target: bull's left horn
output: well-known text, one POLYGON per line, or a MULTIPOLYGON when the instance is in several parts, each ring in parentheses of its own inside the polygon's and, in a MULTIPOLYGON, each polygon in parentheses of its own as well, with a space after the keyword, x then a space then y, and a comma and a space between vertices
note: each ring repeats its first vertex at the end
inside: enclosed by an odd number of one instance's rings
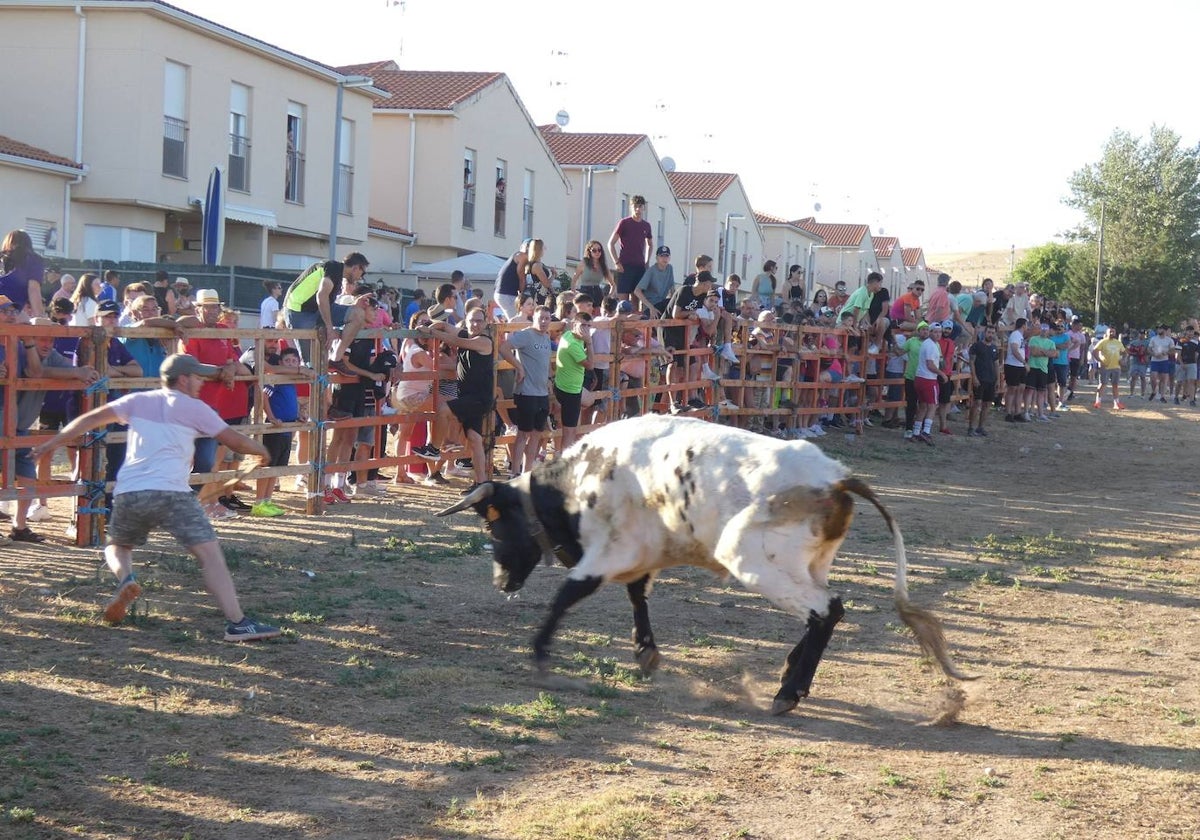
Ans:
POLYGON ((494 486, 492 482, 486 482, 481 484, 469 494, 456 504, 435 513, 435 515, 441 517, 459 512, 479 502, 491 497, 494 492, 494 486))

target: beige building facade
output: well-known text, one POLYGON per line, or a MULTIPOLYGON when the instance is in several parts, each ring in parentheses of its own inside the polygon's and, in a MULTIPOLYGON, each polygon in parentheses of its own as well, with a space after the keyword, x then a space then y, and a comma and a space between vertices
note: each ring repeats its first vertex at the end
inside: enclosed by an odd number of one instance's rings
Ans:
POLYGON ((759 274, 765 259, 763 233, 757 221, 750 201, 737 175, 728 173, 672 172, 668 176, 676 197, 684 211, 687 231, 686 250, 690 262, 696 255, 703 254, 713 257, 715 272, 722 277, 737 273, 744 281, 759 274))
POLYGON ((327 253, 334 201, 335 135, 340 133, 338 215, 339 252, 360 246, 367 240, 371 104, 382 91, 345 85, 347 78, 331 68, 161 3, 16 2, 4 8, 9 112, 39 115, 14 126, 18 139, 87 166, 85 176, 69 188, 58 246, 63 256, 86 259, 199 262, 200 208, 211 170, 219 166, 225 175, 226 233, 222 263, 287 268, 327 253), (343 87, 341 119, 337 113, 339 84, 343 87))

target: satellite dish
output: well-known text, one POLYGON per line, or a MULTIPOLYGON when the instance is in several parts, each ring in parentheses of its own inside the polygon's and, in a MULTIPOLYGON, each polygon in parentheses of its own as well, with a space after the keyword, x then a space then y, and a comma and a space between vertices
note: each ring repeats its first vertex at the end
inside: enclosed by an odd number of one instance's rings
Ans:
POLYGON ((569 124, 570 117, 568 113, 564 108, 556 113, 555 120, 559 127, 564 128, 569 124))
POLYGON ((813 205, 813 208, 814 212, 820 212, 822 208, 821 204, 818 202, 813 205))
POLYGON ((666 156, 661 159, 661 164, 664 171, 668 173, 673 173, 676 169, 676 163, 672 157, 666 156))
POLYGON ((878 228, 878 235, 882 236, 886 233, 883 227, 879 227, 881 228, 878 228))

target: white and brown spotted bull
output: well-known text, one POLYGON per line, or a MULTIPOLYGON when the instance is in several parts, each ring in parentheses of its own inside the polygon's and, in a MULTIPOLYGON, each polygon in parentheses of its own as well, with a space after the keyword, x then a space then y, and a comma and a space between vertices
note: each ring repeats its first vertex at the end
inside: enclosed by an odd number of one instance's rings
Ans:
POLYGON ((607 582, 625 583, 633 608, 636 659, 644 673, 651 673, 660 662, 646 604, 651 584, 659 570, 685 564, 732 576, 785 611, 808 620, 805 634, 788 656, 772 712, 786 713, 808 694, 816 670, 834 628, 845 613, 840 598, 829 595, 828 573, 854 517, 852 493, 868 500, 881 512, 894 537, 896 556, 894 600, 901 619, 911 628, 921 647, 950 678, 967 679, 950 661, 939 619, 908 601, 904 539, 890 514, 867 485, 808 441, 785 442, 694 419, 653 415, 613 423, 591 433, 557 460, 509 483, 483 483, 459 503, 437 513, 444 516, 471 507, 486 520, 493 539, 496 585, 507 592, 518 591, 543 556, 556 555, 570 570, 533 642, 535 665, 545 673, 553 635, 566 610, 607 582))

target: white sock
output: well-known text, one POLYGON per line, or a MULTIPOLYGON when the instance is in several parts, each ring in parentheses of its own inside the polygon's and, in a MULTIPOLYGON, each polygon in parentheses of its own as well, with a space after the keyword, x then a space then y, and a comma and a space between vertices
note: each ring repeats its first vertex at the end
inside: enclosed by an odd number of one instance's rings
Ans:
POLYGON ((926 419, 924 422, 923 433, 928 435, 932 430, 932 419, 926 419))

